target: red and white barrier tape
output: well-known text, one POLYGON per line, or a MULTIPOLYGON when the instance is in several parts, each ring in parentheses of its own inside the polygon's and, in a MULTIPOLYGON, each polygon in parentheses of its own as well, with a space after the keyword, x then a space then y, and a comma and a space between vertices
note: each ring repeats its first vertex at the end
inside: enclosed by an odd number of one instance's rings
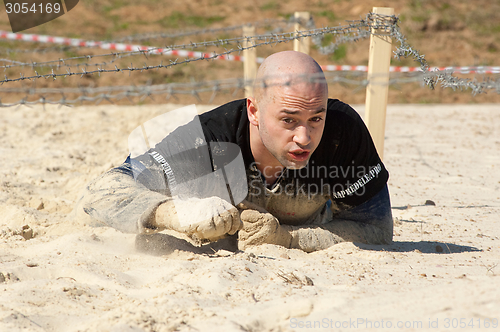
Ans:
MULTIPOLYGON (((97 41, 88 41, 81 39, 58 37, 43 35, 28 34, 12 33, 0 30, 0 39, 16 40, 37 42, 58 44, 79 47, 97 47, 102 49, 118 51, 150 51, 150 54, 157 54, 177 56, 192 58, 208 58, 213 57, 213 54, 193 51, 165 49, 147 46, 118 43, 112 43, 97 41)), ((486 74, 500 74, 500 66, 469 66, 467 67, 431 67, 430 70, 438 70, 442 71, 447 70, 464 74, 475 73, 486 74)), ((366 66, 327 65, 322 67, 324 71, 359 71, 368 72, 368 67, 366 66)), ((416 72, 421 71, 421 67, 402 67, 390 66, 390 72, 416 72)), ((219 55, 216 59, 230 61, 244 61, 244 56, 231 55, 219 55)), ((262 63, 265 58, 259 57, 256 62, 262 63)))
MULTIPOLYGON (((471 73, 478 73, 482 74, 487 73, 500 74, 500 66, 493 67, 491 66, 467 66, 465 67, 430 67, 428 70, 433 71, 439 70, 440 71, 452 71, 456 73, 468 74, 471 73)), ((359 71, 368 72, 368 66, 357 66, 335 65, 327 65, 321 67, 325 71, 359 71)), ((390 66, 390 72, 419 72, 423 70, 419 67, 410 67, 402 66, 404 67, 390 66)))
MULTIPOLYGON (((80 39, 48 36, 46 35, 11 33, 4 31, 0 31, 0 39, 17 40, 37 42, 58 44, 79 47, 96 47, 101 49, 117 51, 150 51, 150 54, 157 54, 197 58, 206 58, 213 57, 213 54, 208 53, 180 50, 174 50, 154 47, 119 43, 113 43, 97 41, 88 41, 80 39)), ((243 61, 243 57, 231 55, 221 55, 216 58, 218 59, 232 61, 243 61)))

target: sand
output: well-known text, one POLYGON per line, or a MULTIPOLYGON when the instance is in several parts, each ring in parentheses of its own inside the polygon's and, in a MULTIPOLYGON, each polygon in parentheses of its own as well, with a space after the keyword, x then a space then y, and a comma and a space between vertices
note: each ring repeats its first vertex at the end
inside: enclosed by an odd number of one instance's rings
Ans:
MULTIPOLYGON (((500 211, 500 120, 497 105, 390 105, 388 109, 384 161, 391 174, 389 184, 395 220, 394 244, 382 246, 345 243, 311 254, 270 245, 257 246, 242 253, 208 247, 201 253, 187 247, 180 251, 160 244, 168 235, 161 234, 136 249, 135 236, 106 227, 92 227, 72 210, 85 184, 106 170, 122 163, 128 154, 127 137, 140 123, 178 106, 174 105, 121 107, 101 105, 70 108, 44 107, 2 109, 0 116, 0 266, 0 331, 305 331, 402 330, 413 331, 436 330, 496 330, 500 316, 500 243, 498 226, 500 211)), ((362 114, 364 107, 355 107, 362 114)))

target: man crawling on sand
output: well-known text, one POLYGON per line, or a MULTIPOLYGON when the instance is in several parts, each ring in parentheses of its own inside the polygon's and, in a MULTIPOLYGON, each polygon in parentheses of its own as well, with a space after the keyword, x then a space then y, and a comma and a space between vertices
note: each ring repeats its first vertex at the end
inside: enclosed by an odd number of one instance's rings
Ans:
MULTIPOLYGON (((125 232, 144 234, 168 229, 176 231, 203 242, 213 242, 228 236, 237 237, 239 250, 244 250, 250 246, 270 244, 312 252, 346 241, 374 244, 387 244, 392 242, 393 222, 387 185, 388 173, 378 155, 368 131, 359 115, 348 105, 338 100, 328 98, 328 87, 320 66, 308 55, 291 50, 270 55, 259 68, 253 97, 230 102, 199 116, 202 135, 190 131, 190 124, 178 128, 146 153, 135 158, 128 158, 121 166, 111 169, 88 185, 81 201, 83 210, 94 219, 125 232), (173 197, 172 186, 206 174, 199 160, 207 157, 211 162, 212 171, 216 169, 217 148, 204 157, 201 152, 175 153, 179 151, 197 151, 200 142, 216 146, 226 143, 237 144, 243 158, 245 180, 246 198, 240 202, 214 195, 186 195, 181 199, 173 197), (175 154, 177 158, 166 158, 175 154)), ((204 189, 210 191, 211 184, 207 183, 204 189)))

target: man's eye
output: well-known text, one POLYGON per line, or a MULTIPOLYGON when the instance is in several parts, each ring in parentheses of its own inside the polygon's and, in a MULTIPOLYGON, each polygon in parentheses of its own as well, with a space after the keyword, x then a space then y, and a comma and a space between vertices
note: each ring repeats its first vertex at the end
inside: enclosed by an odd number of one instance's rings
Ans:
POLYGON ((293 119, 288 118, 284 118, 286 119, 281 120, 287 124, 289 124, 293 123, 293 119))
POLYGON ((311 121, 315 122, 319 122, 323 120, 321 117, 314 117, 310 119, 312 120, 311 121))

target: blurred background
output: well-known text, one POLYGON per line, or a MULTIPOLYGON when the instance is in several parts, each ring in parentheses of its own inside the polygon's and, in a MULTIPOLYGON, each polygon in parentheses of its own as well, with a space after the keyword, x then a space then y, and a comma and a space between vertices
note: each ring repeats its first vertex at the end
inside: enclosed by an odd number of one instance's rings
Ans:
MULTIPOLYGON (((258 0, 251 2, 232 0, 195 0, 173 1, 143 0, 84 0, 66 14, 52 21, 20 33, 82 39, 86 41, 110 41, 123 44, 159 47, 183 45, 180 49, 214 54, 238 49, 238 43, 234 42, 220 46, 195 45, 200 42, 225 40, 242 36, 241 25, 256 22, 256 34, 294 32, 294 26, 291 20, 295 11, 307 11, 311 14, 316 28, 342 26, 353 20, 364 19, 373 7, 392 7, 400 20, 398 24, 409 45, 424 55, 430 67, 469 66, 500 66, 500 0, 410 0, 406 1, 388 0, 313 0, 309 1, 289 0, 258 0)), ((155 85, 174 83, 188 83, 191 87, 200 82, 243 78, 243 63, 237 61, 205 60, 176 65, 168 68, 144 69, 145 66, 165 65, 186 60, 185 56, 130 54, 112 55, 113 50, 87 47, 78 47, 0 38, 0 56, 4 81, 0 89, 1 102, 5 104, 41 100, 70 100, 86 94, 84 88, 155 85), (84 74, 99 68, 110 70, 122 68, 137 68, 132 71, 84 74), (48 92, 47 88, 57 89, 75 87, 77 92, 48 92), (25 80, 20 78, 51 73, 58 76, 25 80), (79 74, 64 77, 69 72, 79 74), (43 67, 35 63, 45 62, 43 67)), ((438 86, 433 90, 419 81, 410 83, 395 79, 389 90, 389 104, 412 103, 495 103, 500 101, 500 90, 489 89, 484 93, 474 95, 470 89, 454 89, 438 86)), ((243 88, 235 86, 214 91, 181 94, 165 92, 157 95, 142 95, 108 99, 95 97, 80 103, 149 104, 175 103, 180 104, 203 103, 217 104, 244 97, 243 88)), ((357 41, 340 44, 332 54, 320 54, 318 45, 311 44, 310 54, 322 65, 368 65, 369 38, 357 41)), ((351 104, 364 104, 366 87, 361 84, 366 72, 338 72, 340 76, 353 80, 330 84, 330 97, 337 98, 351 104)), ((474 82, 490 81, 500 87, 500 74, 479 72, 464 74, 455 72, 454 76, 474 82)), ((293 49, 293 41, 259 46, 257 50, 257 57, 265 57, 275 52, 293 49)), ((419 63, 410 58, 391 60, 391 66, 419 67, 419 63)), ((0 31, 12 32, 6 12, 2 10, 0 14, 0 31)), ((320 43, 324 46, 336 41, 337 36, 326 34, 320 43)), ((405 77, 395 73, 391 78, 405 77)), ((393 39, 393 50, 398 45, 393 39)), ((236 52, 231 55, 243 55, 236 52)))

